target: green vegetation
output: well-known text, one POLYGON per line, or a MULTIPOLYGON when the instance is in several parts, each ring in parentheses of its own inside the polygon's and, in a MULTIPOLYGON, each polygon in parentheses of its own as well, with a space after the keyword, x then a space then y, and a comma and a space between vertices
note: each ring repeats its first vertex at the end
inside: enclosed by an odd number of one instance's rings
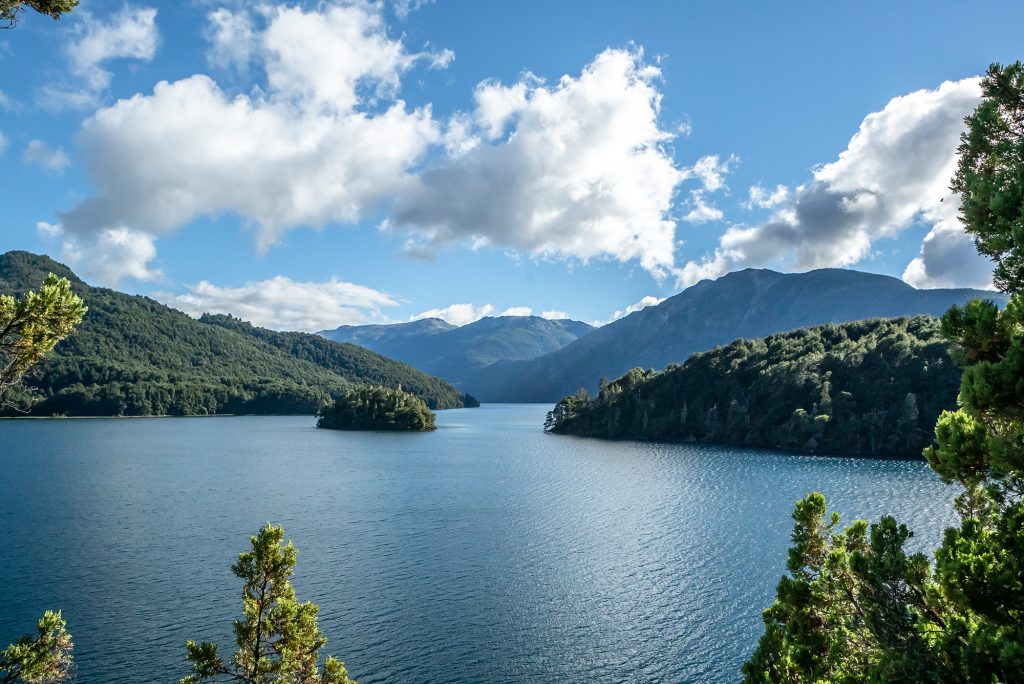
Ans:
POLYGON ((180 684, 198 684, 205 681, 215 681, 218 677, 247 684, 357 684, 347 676, 344 664, 330 655, 320 668, 320 651, 327 641, 317 624, 318 606, 310 602, 300 603, 289 580, 296 564, 296 551, 291 542, 283 544, 284 533, 282 527, 268 524, 251 539, 251 551, 240 554, 238 562, 232 566, 233 573, 243 581, 243 619, 235 621, 237 651, 228 664, 221 659, 216 645, 209 642, 187 642, 188 659, 192 662, 192 674, 181 679, 180 684))
POLYGON ((840 532, 838 515, 827 515, 825 498, 815 492, 797 504, 787 575, 779 582, 776 602, 764 612, 765 633, 744 671, 746 682, 1024 682, 1024 383, 1024 200, 1024 67, 1019 62, 1008 67, 992 66, 982 84, 983 102, 967 121, 954 188, 963 193, 961 217, 967 231, 976 237, 980 251, 997 260, 996 282, 1012 297, 1003 310, 983 300, 952 308, 942 319, 942 332, 955 343, 954 355, 964 367, 958 410, 942 412, 935 429, 936 444, 924 451, 929 464, 945 482, 961 485, 955 500, 960 526, 947 529, 932 566, 924 554, 908 554, 904 547, 912 533, 888 515, 872 526, 861 520, 840 532))
POLYGON ((610 384, 603 383, 597 398, 589 399, 584 392, 564 398, 549 414, 545 427, 550 432, 606 438, 700 441, 818 453, 866 455, 917 455, 930 441, 931 427, 942 410, 954 407, 960 372, 952 361, 935 319, 924 316, 915 318, 881 319, 821 326, 755 340, 738 340, 727 346, 691 356, 683 365, 674 365, 661 372, 634 370, 610 384))
POLYGON ((391 389, 380 387, 363 387, 350 390, 341 395, 333 404, 321 410, 316 427, 331 429, 346 430, 427 431, 435 430, 435 416, 423 401, 399 388, 391 389))
MULTIPOLYGON (((80 298, 71 292, 69 280, 49 273, 37 292, 28 291, 20 298, 0 294, 0 404, 10 390, 17 387, 24 373, 54 348, 57 343, 69 335, 87 311, 80 298)), ((46 611, 38 623, 36 637, 23 636, 0 652, 0 684, 23 682, 27 684, 55 684, 71 677, 73 643, 60 613, 46 611)))
POLYGON ((26 8, 30 8, 41 14, 51 17, 55 20, 59 19, 62 15, 72 11, 78 4, 78 0, 0 0, 0 29, 13 28, 17 23, 20 14, 24 12, 26 8))
POLYGON ((36 637, 24 635, 0 653, 0 684, 10 684, 16 682, 22 682, 26 684, 57 684, 71 678, 73 670, 73 659, 71 653, 73 646, 71 636, 66 630, 66 623, 59 612, 46 611, 38 623, 36 637))
POLYGON ((69 280, 49 273, 38 292, 29 291, 19 298, 8 295, 0 295, 0 402, 20 381, 26 371, 54 349, 57 343, 67 337, 80 322, 87 309, 80 298, 71 292, 69 280))
POLYGON ((7 409, 9 416, 25 410, 32 415, 199 415, 220 413, 312 414, 350 386, 368 383, 405 388, 436 409, 463 407, 462 394, 448 383, 355 345, 331 342, 310 334, 271 332, 225 316, 206 316, 201 322, 148 298, 88 286, 63 265, 25 252, 10 252, 0 256, 0 292, 22 293, 51 271, 70 280, 71 288, 91 309, 75 335, 58 345, 26 380, 36 392, 11 392, 10 400, 19 406, 7 409))

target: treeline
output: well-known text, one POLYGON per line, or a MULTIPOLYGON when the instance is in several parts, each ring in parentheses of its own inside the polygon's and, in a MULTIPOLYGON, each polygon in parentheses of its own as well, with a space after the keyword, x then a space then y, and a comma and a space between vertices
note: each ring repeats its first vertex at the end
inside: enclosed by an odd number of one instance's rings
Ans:
POLYGON ((741 340, 690 357, 683 365, 672 365, 660 372, 635 369, 611 383, 602 382, 598 397, 591 399, 583 391, 560 401, 549 414, 544 428, 553 433, 620 439, 699 441, 814 453, 862 455, 917 455, 931 442, 934 424, 941 411, 955 408, 961 371, 952 360, 937 319, 921 316, 911 318, 877 319, 820 326, 754 340, 741 340))
POLYGON ((311 334, 271 332, 225 316, 207 316, 201 322, 150 299, 86 285, 62 264, 22 251, 0 255, 0 293, 20 294, 39 285, 50 271, 69 280, 90 309, 75 332, 24 377, 23 388, 12 391, 8 398, 12 405, 1 408, 3 414, 95 416, 116 415, 199 415, 219 413, 312 414, 342 392, 354 386, 368 383, 392 387, 403 386, 435 409, 462 407, 466 401, 457 389, 443 381, 358 346, 327 341, 311 334))
POLYGON ((381 387, 360 387, 344 392, 332 405, 322 409, 318 417, 317 428, 342 430, 430 431, 435 429, 435 416, 422 400, 400 388, 392 389, 381 387))

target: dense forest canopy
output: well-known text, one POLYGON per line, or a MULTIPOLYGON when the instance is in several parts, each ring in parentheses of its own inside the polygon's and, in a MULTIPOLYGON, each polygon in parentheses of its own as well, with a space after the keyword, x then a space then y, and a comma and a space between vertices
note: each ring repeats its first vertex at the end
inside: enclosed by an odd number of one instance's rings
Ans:
POLYGON ((38 286, 50 272, 69 279, 73 289, 90 308, 74 335, 63 341, 25 377, 25 384, 34 388, 34 393, 11 393, 17 407, 5 409, 8 415, 169 415, 196 415, 220 413, 311 414, 353 385, 370 383, 393 387, 402 386, 436 409, 462 407, 465 399, 449 383, 355 345, 330 342, 314 335, 263 330, 229 317, 207 316, 201 322, 151 299, 88 286, 66 267, 47 258, 24 252, 0 254, 0 293, 18 294, 38 286))
POLYGON ((955 408, 960 369, 953 363, 936 319, 924 316, 826 325, 755 340, 737 340, 731 344, 691 356, 684 364, 671 366, 661 372, 636 369, 602 388, 593 400, 581 393, 564 398, 549 415, 547 429, 556 433, 608 438, 690 440, 818 453, 870 455, 918 455, 931 440, 932 428, 941 410, 955 408))
POLYGON ((400 388, 392 389, 380 387, 358 387, 347 391, 337 398, 333 404, 321 410, 316 427, 341 430, 430 431, 435 429, 435 416, 422 400, 400 388))

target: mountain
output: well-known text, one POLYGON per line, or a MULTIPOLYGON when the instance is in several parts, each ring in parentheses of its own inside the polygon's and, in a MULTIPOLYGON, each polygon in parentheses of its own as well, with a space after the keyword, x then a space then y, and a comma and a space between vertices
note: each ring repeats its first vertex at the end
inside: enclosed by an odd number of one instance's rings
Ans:
POLYGON ((816 453, 879 456, 919 456, 932 439, 937 418, 943 410, 955 409, 961 372, 950 356, 948 343, 942 338, 938 319, 926 316, 910 318, 876 319, 815 327, 755 340, 742 340, 691 356, 683 363, 659 372, 636 369, 602 388, 594 399, 569 395, 550 412, 545 428, 554 433, 606 438, 698 441, 816 453))
POLYGON ((439 319, 431 318, 405 323, 386 325, 346 326, 318 333, 328 339, 361 345, 385 355, 405 362, 425 372, 442 377, 460 388, 472 386, 474 376, 482 369, 498 361, 533 359, 561 348, 594 330, 589 324, 570 320, 551 320, 534 316, 502 316, 484 318, 459 328, 439 319))
POLYGON ((401 387, 438 409, 464 406, 460 392, 444 381, 359 346, 332 342, 311 334, 274 332, 225 316, 206 316, 199 321, 153 300, 87 285, 65 266, 46 257, 23 252, 0 254, 0 293, 19 294, 38 287, 49 271, 68 278, 89 309, 78 329, 31 371, 26 383, 40 391, 31 409, 31 415, 141 415, 229 413, 293 413, 310 415, 346 389, 362 384, 401 387))
POLYGON ((556 351, 529 361, 499 362, 481 370, 463 386, 481 401, 504 402, 554 402, 582 387, 595 392, 600 378, 616 378, 636 366, 661 369, 670 363, 682 363, 689 355, 743 338, 754 338, 827 323, 840 323, 870 318, 941 314, 953 304, 961 304, 973 298, 987 298, 1005 304, 1005 296, 995 292, 966 289, 919 290, 894 277, 840 269, 823 269, 803 273, 785 274, 763 269, 748 269, 698 283, 657 305, 644 309, 598 329, 556 351))

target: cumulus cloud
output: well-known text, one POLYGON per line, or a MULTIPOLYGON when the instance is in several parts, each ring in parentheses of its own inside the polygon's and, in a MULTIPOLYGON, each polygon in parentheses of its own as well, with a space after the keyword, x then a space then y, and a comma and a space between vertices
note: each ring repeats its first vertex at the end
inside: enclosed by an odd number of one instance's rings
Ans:
POLYGON ((98 111, 84 123, 78 137, 97 194, 60 216, 66 232, 82 240, 115 226, 127 226, 152 236, 170 233, 204 215, 237 214, 254 227, 258 247, 264 249, 280 240, 287 231, 299 225, 319 227, 331 222, 353 222, 409 182, 408 170, 441 135, 428 107, 409 110, 400 99, 370 114, 356 107, 364 90, 376 98, 392 95, 402 74, 416 61, 432 55, 406 53, 400 41, 388 38, 379 5, 325 5, 321 12, 288 6, 266 11, 265 26, 252 34, 252 50, 266 69, 267 91, 231 97, 206 75, 195 75, 172 83, 158 82, 151 95, 137 95, 98 111))
POLYGON ((70 159, 62 147, 54 148, 43 141, 34 139, 27 146, 23 154, 23 161, 28 164, 59 173, 63 172, 70 163, 70 159))
POLYGON ((983 289, 993 289, 993 262, 978 253, 972 237, 965 232, 957 217, 956 203, 944 203, 939 219, 923 240, 919 256, 910 261, 903 274, 903 280, 917 288, 973 287, 983 289))
POLYGON ((531 316, 533 312, 532 308, 525 306, 514 306, 516 307, 511 307, 503 311, 498 315, 502 316, 531 316))
POLYGON ((409 317, 410 321, 419 320, 427 318, 439 318, 453 325, 460 326, 474 322, 493 313, 494 308, 490 303, 479 307, 469 303, 458 303, 441 308, 431 309, 409 317))
POLYGON ((325 282, 298 282, 281 275, 267 280, 248 282, 239 287, 217 286, 205 280, 188 287, 187 293, 175 295, 157 295, 167 304, 196 317, 204 313, 231 314, 259 326, 280 330, 313 332, 342 325, 357 325, 383 320, 382 308, 398 305, 390 295, 371 288, 333 278, 325 282))
POLYGON ((676 166, 665 145, 676 136, 659 123, 660 93, 658 89, 659 68, 644 63, 641 51, 609 49, 596 57, 578 76, 564 75, 555 85, 547 85, 531 73, 509 86, 487 81, 476 88, 476 107, 471 117, 475 131, 443 159, 430 165, 395 201, 393 218, 387 227, 408 229, 420 237, 420 247, 435 248, 462 240, 474 246, 499 245, 550 258, 638 260, 642 267, 658 276, 672 268, 676 225, 669 212, 678 184, 688 176, 676 166))
POLYGON ((648 295, 621 310, 616 310, 607 320, 599 321, 592 321, 591 325, 598 327, 602 326, 620 319, 630 314, 651 306, 656 306, 666 300, 652 295, 648 295))
POLYGON ((569 315, 565 311, 555 310, 545 310, 540 314, 542 318, 550 320, 561 320, 568 319, 569 315))
POLYGON ((78 19, 75 36, 66 47, 70 72, 77 79, 74 87, 47 87, 43 89, 41 97, 44 104, 56 108, 79 108, 94 105, 98 96, 110 86, 112 74, 105 66, 110 60, 124 58, 148 61, 154 58, 160 37, 156 25, 157 9, 126 6, 107 20, 100 20, 86 12, 74 14, 78 19))
POLYGON ((788 199, 790 193, 789 188, 785 185, 779 184, 773 189, 769 189, 759 184, 749 187, 749 193, 748 200, 742 203, 744 207, 751 209, 755 208, 768 209, 772 208, 782 203, 788 199))
POLYGON ((677 274, 681 285, 688 285, 704 277, 714 277, 734 268, 777 264, 795 270, 852 265, 869 256, 875 241, 896 235, 917 220, 933 224, 942 220, 943 202, 956 203, 948 188, 956 163, 956 149, 965 116, 975 108, 980 95, 978 79, 970 78, 894 98, 880 111, 868 115, 837 160, 814 170, 813 179, 796 189, 788 200, 781 203, 768 221, 751 227, 733 226, 723 234, 715 253, 685 265, 677 274))
POLYGON ((222 7, 208 13, 208 23, 204 32, 206 38, 210 45, 206 53, 207 63, 218 69, 232 69, 243 74, 247 71, 252 60, 255 43, 255 31, 251 15, 248 11, 242 10, 236 11, 222 7))

